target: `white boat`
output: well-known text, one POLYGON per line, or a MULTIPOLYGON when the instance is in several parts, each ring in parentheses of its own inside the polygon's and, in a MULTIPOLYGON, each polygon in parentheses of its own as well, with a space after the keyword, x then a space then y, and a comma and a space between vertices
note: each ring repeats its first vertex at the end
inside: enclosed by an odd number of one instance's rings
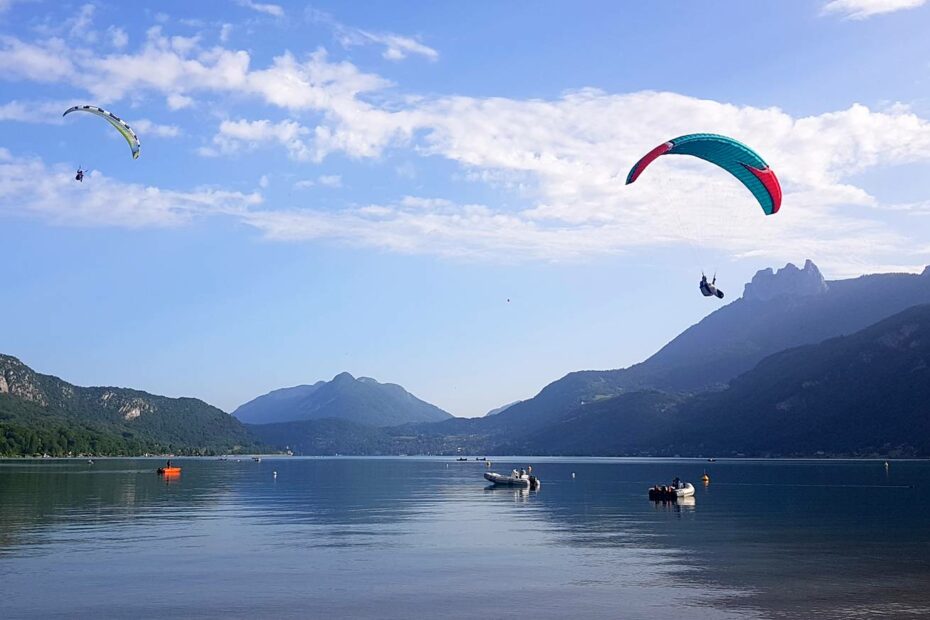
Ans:
POLYGON ((681 484, 677 488, 672 486, 657 486, 649 489, 649 498, 653 500, 669 500, 694 496, 695 491, 694 486, 690 483, 686 482, 681 484))
POLYGON ((507 476, 492 472, 486 472, 483 477, 494 485, 517 487, 530 488, 537 489, 540 485, 539 481, 535 476, 527 475, 507 476))

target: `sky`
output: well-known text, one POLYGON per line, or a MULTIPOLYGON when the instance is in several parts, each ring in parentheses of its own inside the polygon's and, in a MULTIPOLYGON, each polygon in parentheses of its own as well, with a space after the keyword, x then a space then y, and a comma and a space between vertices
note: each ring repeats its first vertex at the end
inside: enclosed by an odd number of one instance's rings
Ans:
POLYGON ((930 260, 930 4, 925 0, 807 0, 691 2, 299 2, 87 2, 0 0, 0 351, 78 385, 118 385, 173 396, 196 396, 227 411, 272 389, 328 379, 343 371, 396 384, 458 416, 474 416, 534 393, 571 370, 621 368, 643 360, 684 329, 737 296, 756 270, 812 259, 829 279, 890 271, 919 272, 930 260), (631 186, 623 184, 629 167, 651 148, 675 136, 698 132, 723 133, 751 145, 776 170, 785 193, 781 212, 767 218, 744 188, 712 165, 685 157, 661 157, 631 186), (61 112, 76 104, 100 105, 125 119, 140 136, 142 157, 133 161, 127 144, 103 119, 61 112), (704 299, 696 289, 701 270, 716 274, 726 300, 704 299), (79 165, 88 171, 83 184, 73 179, 79 165))

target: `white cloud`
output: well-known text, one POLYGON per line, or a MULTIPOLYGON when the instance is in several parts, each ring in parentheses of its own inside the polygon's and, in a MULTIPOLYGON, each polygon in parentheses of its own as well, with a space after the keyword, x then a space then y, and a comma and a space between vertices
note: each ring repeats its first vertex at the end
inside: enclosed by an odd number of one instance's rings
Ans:
POLYGON ((93 18, 95 11, 95 6, 91 4, 84 4, 80 8, 75 16, 66 22, 69 27, 69 35, 74 38, 82 40, 91 43, 96 41, 97 35, 93 28, 93 18))
POLYGON ((840 14, 847 19, 862 20, 876 15, 916 8, 924 5, 927 0, 831 0, 824 5, 823 10, 824 14, 840 14))
POLYGON ((233 25, 229 23, 223 23, 220 29, 219 39, 221 43, 227 43, 232 33, 233 25))
POLYGON ((37 159, 0 157, 0 213, 13 216, 40 218, 57 225, 85 226, 108 226, 124 228, 171 227, 185 224, 196 218, 214 215, 239 215, 260 204, 263 198, 258 194, 245 194, 209 188, 187 191, 168 190, 157 187, 123 183, 95 171, 89 172, 83 183, 75 182, 73 169, 63 166, 49 166, 37 159))
POLYGON ((307 11, 308 18, 315 22, 325 24, 331 28, 340 44, 344 47, 375 45, 384 47, 382 55, 385 59, 396 61, 404 60, 411 55, 419 55, 433 62, 439 58, 439 54, 436 50, 421 43, 414 38, 389 32, 375 32, 348 26, 339 22, 329 14, 309 7, 307 11))
POLYGON ((263 67, 253 67, 248 52, 220 47, 204 48, 196 38, 170 37, 154 27, 137 52, 98 56, 82 50, 68 54, 62 42, 51 39, 34 45, 9 37, 0 38, 0 60, 15 78, 66 83, 83 88, 102 101, 153 91, 182 106, 195 94, 250 97, 300 120, 224 120, 202 153, 214 156, 273 146, 283 147, 294 160, 317 162, 335 152, 354 158, 379 158, 387 149, 405 149, 406 156, 443 158, 460 166, 459 177, 499 188, 499 202, 479 206, 437 202, 428 204, 411 199, 334 211, 249 212, 248 221, 272 238, 330 238, 411 252, 430 252, 450 256, 564 259, 625 251, 646 245, 685 244, 689 238, 675 222, 677 212, 727 225, 698 233, 700 243, 735 256, 765 255, 778 260, 809 254, 823 264, 850 265, 855 255, 873 264, 901 264, 904 248, 913 248, 912 231, 896 230, 877 215, 883 205, 855 180, 858 173, 882 166, 930 162, 930 123, 902 105, 876 111, 860 105, 806 117, 794 117, 777 108, 756 108, 662 92, 609 93, 589 88, 551 99, 524 100, 496 97, 446 96, 391 98, 388 81, 346 62, 332 62, 323 50, 299 58, 286 51, 263 67), (731 135, 752 145, 774 166, 785 188, 785 208, 776 216, 765 218, 739 185, 725 203, 718 198, 734 182, 706 164, 685 158, 663 158, 637 183, 628 187, 622 183, 630 164, 661 141, 697 129, 731 135), (59 58, 76 57, 82 71, 59 71, 59 58), (691 205, 701 202, 702 209, 658 208, 667 205, 691 205), (310 114, 316 125, 303 124, 310 114))
POLYGON ((255 11, 276 17, 284 17, 284 9, 279 5, 267 3, 259 3, 252 0, 237 0, 237 4, 255 11))
POLYGON ((320 186, 330 188, 338 188, 342 187, 342 177, 339 175, 322 175, 314 179, 308 179, 300 180, 294 183, 294 189, 307 189, 313 187, 320 186))
POLYGON ((166 102, 170 110, 175 111, 190 107, 194 104, 194 100, 190 97, 174 93, 166 97, 166 102))
POLYGON ((339 38, 342 45, 346 47, 371 44, 381 45, 385 48, 381 55, 387 60, 398 61, 406 59, 410 54, 423 56, 429 60, 434 61, 438 59, 439 55, 437 51, 409 37, 388 33, 375 33, 359 29, 346 29, 340 33, 339 38))
POLYGON ((67 82, 74 76, 75 68, 71 60, 71 52, 60 39, 52 39, 40 45, 25 43, 14 37, 0 35, 0 66, 5 67, 1 78, 14 79, 25 79, 41 83, 67 82))
POLYGON ((120 49, 125 48, 129 42, 128 34, 122 28, 111 26, 106 30, 110 36, 110 40, 113 47, 120 49))
POLYGON ((311 159, 311 152, 304 139, 311 131, 297 122, 288 120, 275 123, 269 120, 249 121, 245 120, 227 121, 222 122, 212 142, 213 146, 201 150, 202 155, 215 156, 221 154, 232 154, 245 150, 254 149, 267 144, 279 144, 285 147, 293 158, 299 160, 311 159))
POLYGON ((24 101, 14 100, 0 105, 0 121, 12 121, 47 124, 63 124, 64 120, 62 116, 63 112, 78 102, 72 101, 24 101))
POLYGON ((155 123, 147 119, 136 119, 138 120, 129 121, 129 125, 135 130, 138 135, 143 136, 153 136, 171 138, 179 136, 182 133, 179 127, 172 125, 166 125, 155 123))
POLYGON ((262 175, 260 178, 258 183, 259 187, 263 188, 263 189, 268 187, 270 182, 269 179, 268 175, 262 175))

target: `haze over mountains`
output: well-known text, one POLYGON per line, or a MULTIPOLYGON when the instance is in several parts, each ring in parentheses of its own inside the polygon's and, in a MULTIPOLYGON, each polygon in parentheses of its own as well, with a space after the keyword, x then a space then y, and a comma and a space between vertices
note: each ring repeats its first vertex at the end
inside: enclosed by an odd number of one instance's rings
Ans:
POLYGON ((343 373, 328 381, 276 390, 240 406, 231 417, 195 399, 167 399, 133 391, 107 388, 76 388, 53 377, 36 375, 13 358, 0 357, 0 432, 15 426, 20 436, 35 427, 45 433, 39 440, 18 440, 18 451, 0 446, 0 453, 29 454, 51 442, 59 449, 68 428, 112 436, 119 450, 174 446, 238 449, 250 442, 304 454, 447 454, 474 453, 616 455, 929 455, 930 387, 930 267, 921 274, 883 274, 826 282, 810 260, 804 266, 760 271, 746 286, 742 297, 724 306, 679 335, 646 361, 621 370, 573 372, 545 387, 535 397, 490 411, 484 418, 460 419, 412 395, 401 387, 343 373), (202 429, 215 429, 216 436, 205 436, 202 429))

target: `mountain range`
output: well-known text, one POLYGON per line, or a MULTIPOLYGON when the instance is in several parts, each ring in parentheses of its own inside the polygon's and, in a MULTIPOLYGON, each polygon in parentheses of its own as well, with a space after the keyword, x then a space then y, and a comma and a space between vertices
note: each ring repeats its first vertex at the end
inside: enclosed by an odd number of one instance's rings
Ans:
POLYGON ((121 388, 79 388, 54 377, 36 374, 14 358, 0 355, 0 454, 68 453, 223 452, 256 448, 290 449, 299 454, 434 454, 719 455, 775 456, 844 455, 927 456, 930 413, 923 404, 930 401, 930 267, 921 274, 880 274, 827 282, 810 260, 802 267, 760 270, 746 286, 741 298, 723 306, 683 332, 647 360, 624 369, 573 372, 543 388, 535 397, 492 410, 482 418, 461 420, 399 387, 343 372, 329 381, 276 390, 242 405, 231 416, 196 399, 172 399, 121 388))
POLYGON ((746 286, 742 297, 712 313, 679 335, 644 362, 619 370, 573 372, 543 388, 535 397, 516 404, 497 416, 499 423, 507 419, 514 425, 549 423, 582 404, 637 390, 657 390, 667 392, 690 393, 723 388, 735 377, 751 369, 765 357, 789 348, 855 332, 914 305, 930 303, 930 266, 920 274, 876 274, 847 280, 825 281, 815 264, 808 260, 801 270, 791 264, 775 273, 770 269, 759 271, 746 286))

